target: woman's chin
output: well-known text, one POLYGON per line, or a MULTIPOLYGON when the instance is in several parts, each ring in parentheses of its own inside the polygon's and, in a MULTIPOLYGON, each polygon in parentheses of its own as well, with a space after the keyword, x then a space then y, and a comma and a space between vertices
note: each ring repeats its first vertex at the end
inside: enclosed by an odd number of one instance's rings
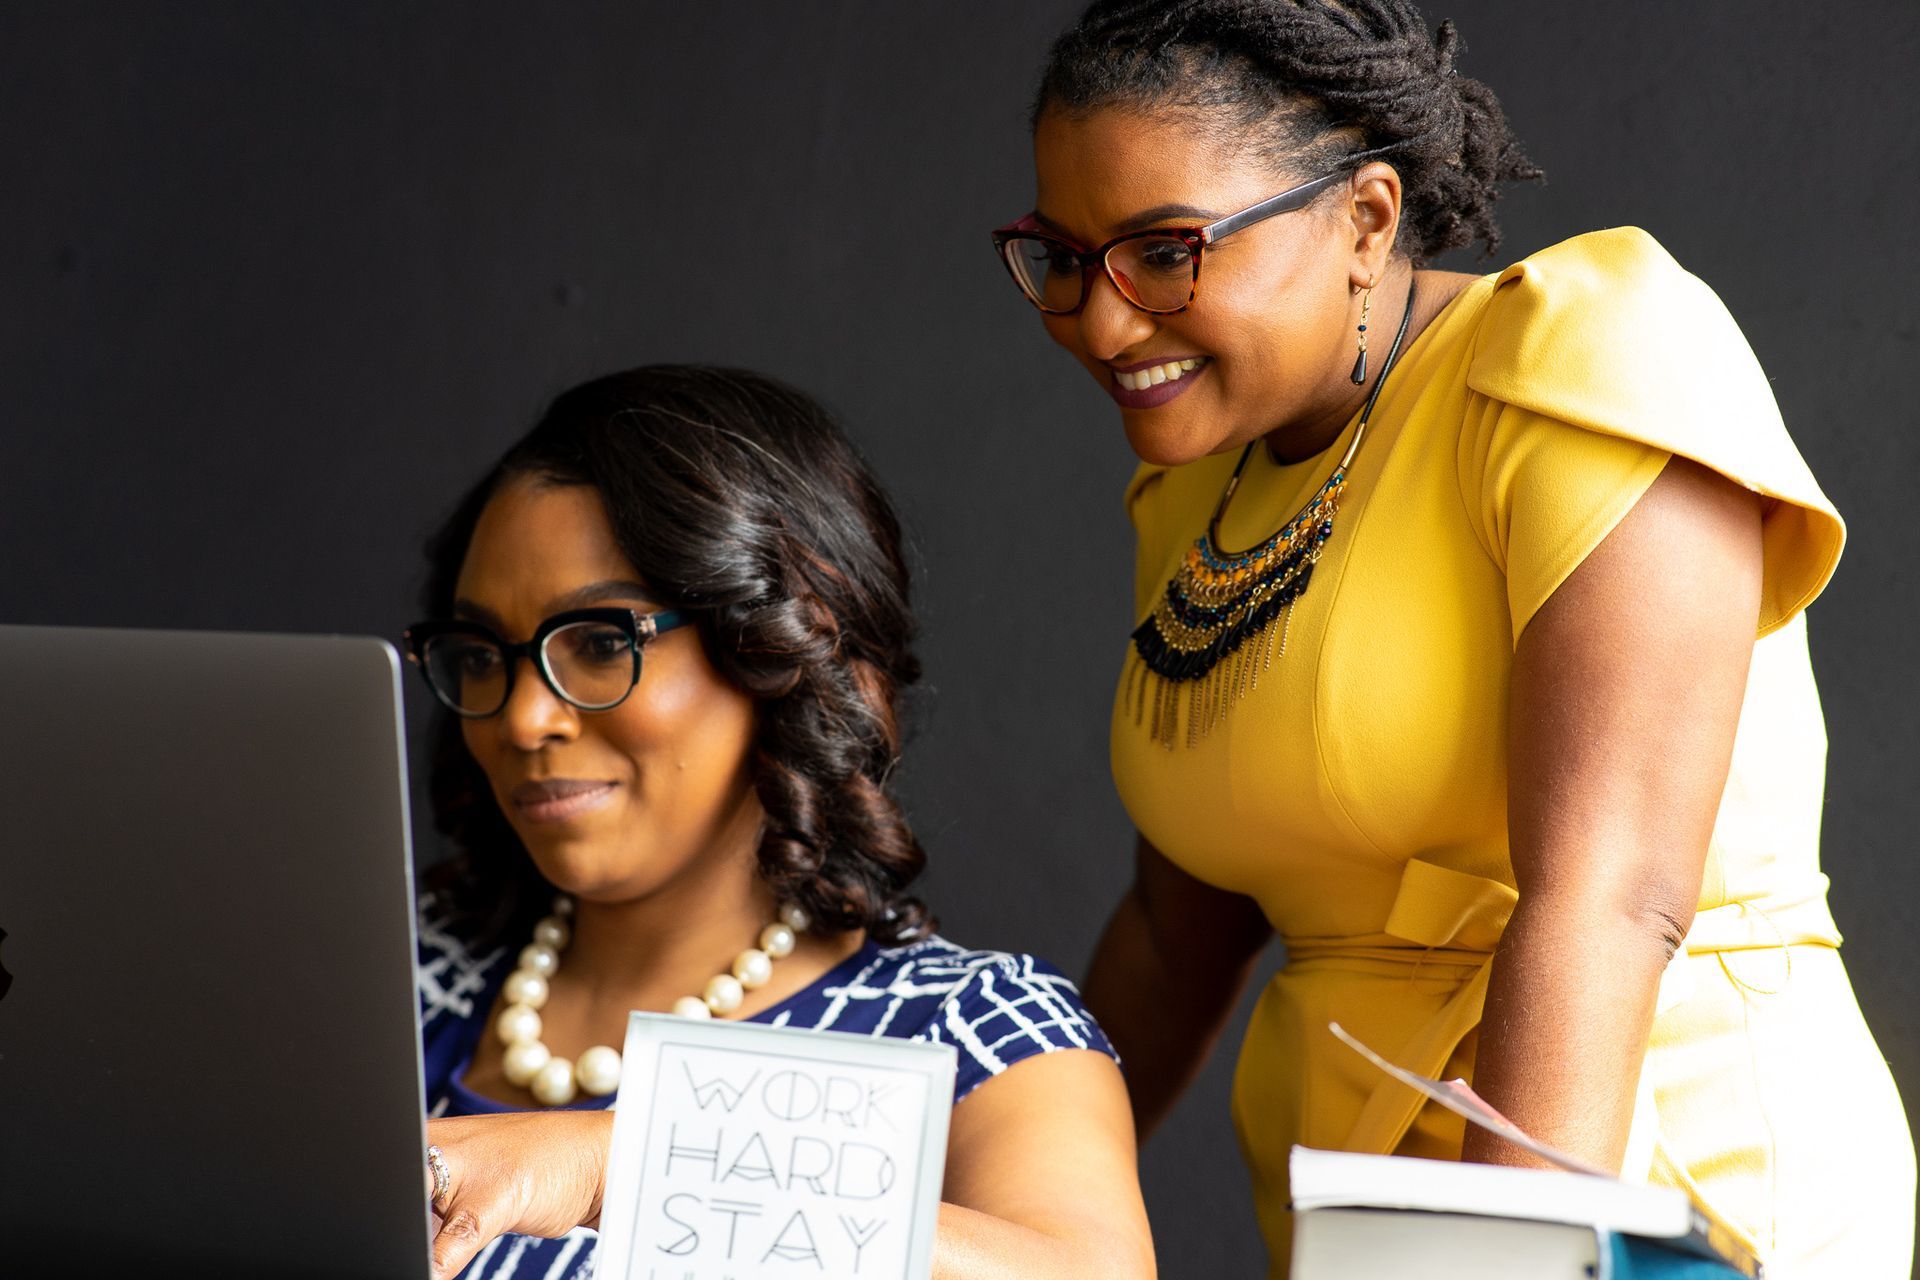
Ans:
POLYGON ((609 846, 606 842, 589 840, 524 842, 530 857, 542 877, 556 889, 584 902, 603 904, 628 903, 653 896, 684 880, 686 873, 698 873, 698 865, 670 858, 636 857, 628 850, 651 847, 653 841, 631 837, 609 846))
POLYGON ((1192 415, 1182 415, 1184 420, 1164 421, 1162 410, 1124 412, 1123 423, 1130 447, 1144 463, 1166 467, 1177 467, 1221 451, 1226 439, 1217 428, 1202 424, 1192 415))
POLYGON ((522 833, 522 842, 540 875, 558 890, 589 900, 603 896, 615 878, 605 858, 592 840, 559 838, 551 833, 543 833, 532 840, 522 833))

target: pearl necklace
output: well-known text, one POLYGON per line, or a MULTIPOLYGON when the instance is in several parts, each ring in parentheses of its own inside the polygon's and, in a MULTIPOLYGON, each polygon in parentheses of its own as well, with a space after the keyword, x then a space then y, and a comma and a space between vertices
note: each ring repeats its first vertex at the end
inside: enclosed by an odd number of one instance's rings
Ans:
MULTIPOLYGON (((561 1106, 573 1101, 579 1092, 595 1097, 611 1094, 619 1087, 622 1064, 620 1051, 606 1045, 594 1045, 581 1053, 577 1062, 552 1054, 540 1038, 543 1027, 539 1011, 549 999, 551 979, 558 973, 560 956, 571 940, 572 898, 564 893, 555 897, 551 913, 535 924, 532 941, 519 954, 517 967, 501 988, 505 1005, 494 1026, 505 1048, 503 1070, 510 1083, 529 1090, 544 1106, 561 1106)), ((746 991, 760 988, 770 979, 773 961, 790 955, 811 921, 804 909, 793 903, 780 907, 777 920, 762 929, 757 944, 738 953, 729 971, 712 977, 700 996, 681 996, 670 1010, 678 1016, 701 1019, 728 1014, 741 1007, 746 991)))

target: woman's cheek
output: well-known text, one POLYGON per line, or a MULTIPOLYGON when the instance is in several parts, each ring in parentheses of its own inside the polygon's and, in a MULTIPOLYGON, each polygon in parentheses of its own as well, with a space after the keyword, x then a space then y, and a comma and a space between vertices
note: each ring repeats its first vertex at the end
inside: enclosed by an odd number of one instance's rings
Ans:
POLYGON ((724 788, 735 779, 750 749, 755 727, 753 703, 703 661, 681 652, 645 671, 639 688, 645 692, 609 715, 606 731, 610 748, 627 759, 645 789, 700 792, 702 780, 711 779, 713 787, 724 788))
POLYGON ((1040 313, 1042 326, 1049 339, 1083 364, 1091 364, 1090 357, 1085 353, 1080 339, 1077 317, 1067 316, 1050 316, 1040 313))
POLYGON ((462 741, 468 755, 486 778, 489 789, 504 813, 510 811, 506 797, 502 794, 497 773, 497 744, 489 721, 462 719, 460 725, 462 741))

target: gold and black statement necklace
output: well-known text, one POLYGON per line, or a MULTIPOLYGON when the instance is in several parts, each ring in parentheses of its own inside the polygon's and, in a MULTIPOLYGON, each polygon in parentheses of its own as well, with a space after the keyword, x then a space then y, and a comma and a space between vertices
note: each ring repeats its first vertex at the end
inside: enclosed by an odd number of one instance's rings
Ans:
POLYGON ((1218 530, 1259 439, 1246 446, 1215 508, 1205 533, 1190 547, 1154 610, 1131 635, 1136 656, 1126 675, 1125 696, 1137 723, 1150 719, 1150 737, 1171 749, 1183 736, 1190 747, 1211 731, 1256 683, 1274 656, 1276 629, 1283 657, 1293 604, 1306 589, 1323 550, 1331 536, 1350 467, 1364 439, 1370 415, 1401 350, 1413 309, 1414 289, 1411 283, 1399 328, 1361 413, 1351 442, 1334 471, 1303 508, 1265 540, 1241 552, 1221 550, 1218 530))

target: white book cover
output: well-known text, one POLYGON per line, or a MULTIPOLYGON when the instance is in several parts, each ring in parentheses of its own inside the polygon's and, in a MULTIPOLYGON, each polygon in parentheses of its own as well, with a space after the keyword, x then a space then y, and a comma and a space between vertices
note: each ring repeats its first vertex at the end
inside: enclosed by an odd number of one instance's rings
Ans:
POLYGON ((602 1216, 597 1274, 605 1280, 766 1280, 789 1276, 898 1280, 928 1280, 940 1198, 955 1069, 952 1046, 852 1034, 635 1013, 630 1016, 602 1216))
POLYGON ((1408 1212, 1382 1209, 1322 1208, 1299 1215, 1295 1230, 1291 1276, 1296 1280, 1538 1280, 1607 1280, 1612 1269, 1605 1234, 1591 1227, 1460 1214, 1408 1212))
POLYGON ((1676 1188, 1630 1184, 1616 1179, 1548 1170, 1321 1150, 1294 1146, 1289 1167, 1293 1207, 1297 1211, 1327 1208, 1377 1208, 1474 1215, 1570 1224, 1656 1239, 1676 1240, 1687 1237, 1694 1229, 1693 1207, 1685 1192, 1676 1188))

